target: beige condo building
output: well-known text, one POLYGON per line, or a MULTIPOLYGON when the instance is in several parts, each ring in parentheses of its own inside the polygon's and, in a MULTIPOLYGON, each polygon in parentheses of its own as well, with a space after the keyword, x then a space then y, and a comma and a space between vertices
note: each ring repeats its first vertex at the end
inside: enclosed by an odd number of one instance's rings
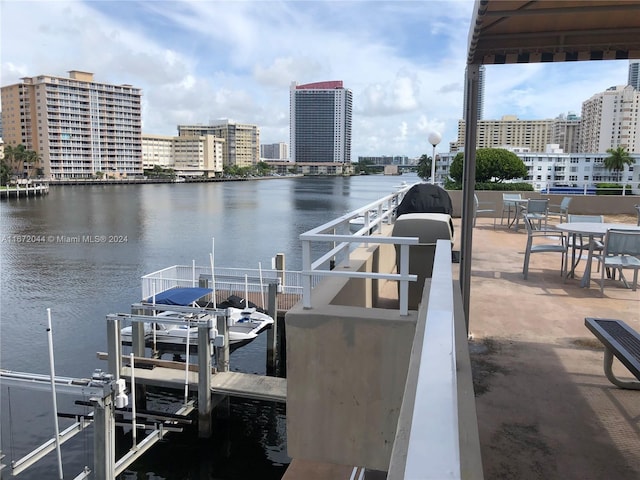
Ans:
POLYGON ((260 159, 259 127, 255 125, 238 123, 230 120, 222 120, 208 125, 178 125, 178 132, 179 136, 196 136, 211 135, 224 140, 223 149, 223 164, 227 166, 250 167, 256 165, 260 159))
MULTIPOLYGON (((521 120, 513 115, 505 115, 499 120, 479 120, 477 126, 477 148, 499 148, 504 146, 521 147, 526 147, 533 151, 543 152, 547 144, 552 143, 552 126, 553 120, 549 119, 543 120, 521 120)), ((458 148, 463 150, 465 139, 465 120, 458 120, 458 148)))
POLYGON ((22 82, 2 87, 1 91, 3 131, 5 143, 12 146, 23 144, 27 149, 36 151, 40 156, 45 177, 54 179, 91 178, 101 174, 112 176, 142 175, 141 124, 141 90, 130 85, 115 85, 94 81, 93 73, 74 70, 69 72, 69 77, 43 75, 21 78, 22 82))
POLYGON ((198 176, 215 177, 223 172, 223 157, 224 139, 209 135, 169 136, 149 134, 142 134, 142 151, 143 165, 145 169, 151 169, 157 166, 174 169, 176 174, 180 176, 198 176))

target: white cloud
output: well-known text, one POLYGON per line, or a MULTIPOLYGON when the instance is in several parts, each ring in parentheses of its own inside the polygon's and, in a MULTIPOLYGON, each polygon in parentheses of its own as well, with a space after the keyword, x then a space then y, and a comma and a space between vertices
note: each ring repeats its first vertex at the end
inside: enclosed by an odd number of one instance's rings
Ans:
MULTIPOLYGON (((18 82, 21 77, 48 74, 64 76, 69 69, 94 71, 96 80, 115 84, 128 83, 143 89, 143 129, 149 133, 175 134, 178 123, 207 123, 210 119, 225 118, 260 125, 262 143, 289 142, 289 87, 292 81, 303 83, 340 79, 354 94, 353 155, 418 155, 431 151, 426 138, 430 131, 439 131, 443 137, 442 148, 457 137, 457 123, 462 114, 467 35, 472 11, 473 0, 415 2, 411 1, 317 1, 309 2, 255 1, 233 2, 207 1, 126 2, 59 0, 52 1, 4 1, 1 20, 2 60, 2 85, 18 82)), ((522 118, 549 118, 570 110, 580 112, 581 102, 609 86, 626 82, 626 62, 576 62, 570 65, 541 65, 487 66, 485 98, 485 118, 495 118, 514 113, 522 118)))

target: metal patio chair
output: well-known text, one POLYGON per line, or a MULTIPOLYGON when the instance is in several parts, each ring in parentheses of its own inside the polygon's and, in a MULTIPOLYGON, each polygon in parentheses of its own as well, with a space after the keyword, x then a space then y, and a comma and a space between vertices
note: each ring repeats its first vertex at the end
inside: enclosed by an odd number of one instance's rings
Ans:
POLYGON ((565 235, 561 232, 557 230, 547 229, 535 229, 530 218, 523 214, 523 219, 527 232, 527 241, 523 269, 524 280, 526 280, 528 276, 529 263, 531 254, 536 253, 553 252, 561 254, 561 275, 566 277, 568 259, 567 256, 568 248, 565 235))
POLYGON ((628 284, 623 274, 623 269, 629 269, 633 270, 633 277, 632 290, 636 291, 638 280, 638 272, 640 269, 640 231, 617 229, 611 229, 605 234, 604 245, 600 258, 602 263, 600 283, 601 294, 604 295, 604 289, 605 271, 610 269, 619 271, 620 278, 628 289, 628 284))
POLYGON ((496 212, 495 203, 491 202, 480 202, 476 194, 474 192, 474 206, 473 227, 477 226, 476 225, 476 221, 478 214, 482 214, 491 213, 493 218, 493 227, 495 230, 496 222, 496 212))
POLYGON ((567 220, 569 213, 569 205, 572 201, 572 197, 563 197, 563 198, 560 204, 550 204, 548 211, 548 216, 559 217, 559 222, 562 223, 567 220))
POLYGON ((544 227, 547 228, 548 222, 548 209, 549 199, 529 199, 523 212, 523 216, 527 217, 529 219, 533 222, 537 222, 539 231, 542 229, 542 223, 544 220, 544 227))

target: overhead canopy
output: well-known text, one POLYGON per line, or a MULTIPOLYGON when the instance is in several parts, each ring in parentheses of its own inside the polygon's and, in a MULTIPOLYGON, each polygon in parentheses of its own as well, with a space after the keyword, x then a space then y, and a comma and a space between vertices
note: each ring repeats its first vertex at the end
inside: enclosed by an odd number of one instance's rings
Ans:
POLYGON ((465 80, 465 158, 464 162, 460 278, 463 301, 468 329, 473 228, 472 221, 475 169, 479 72, 480 65, 546 62, 561 62, 585 60, 623 60, 640 58, 640 0, 476 0, 468 38, 469 42, 465 80))
POLYGON ((591 60, 608 60, 640 58, 640 1, 636 0, 528 0, 477 0, 475 6, 469 34, 468 64, 502 64, 591 60))

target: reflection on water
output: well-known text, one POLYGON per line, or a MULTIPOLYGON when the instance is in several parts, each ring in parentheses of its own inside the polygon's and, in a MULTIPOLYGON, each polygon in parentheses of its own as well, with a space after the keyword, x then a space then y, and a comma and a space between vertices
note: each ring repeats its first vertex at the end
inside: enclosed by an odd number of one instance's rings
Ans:
MULTIPOLYGON (((106 364, 96 359, 95 353, 106 349, 105 314, 130 311, 130 305, 139 300, 141 275, 175 264, 208 265, 214 237, 216 266, 270 268, 273 255, 285 252, 287 269, 300 270, 301 262, 300 234, 393 191, 402 179, 414 184, 416 177, 398 177, 323 177, 223 183, 52 187, 49 196, 4 200, 0 205, 0 314, 0 366, 5 369, 49 374, 46 330, 47 308, 51 308, 57 375, 73 377, 89 377, 95 368, 106 368, 106 364), (107 240, 89 241, 97 237, 107 240)), ((220 421, 214 441, 196 442, 192 434, 176 435, 141 459, 123 478, 215 478, 219 479, 280 478, 287 464, 284 406, 263 402, 235 401, 230 404, 230 419, 220 421)), ((0 394, 1 427, 0 446, 8 461, 15 460, 54 434, 49 394, 2 387, 0 394)), ((92 459, 92 429, 63 445, 65 476, 76 476, 92 459)), ((231 370, 263 374, 265 370, 265 335, 231 354, 231 370)), ((19 476, 26 479, 51 478, 55 468, 55 455, 50 454, 45 462, 19 476)), ((82 412, 70 397, 59 395, 59 412, 82 412)), ((160 407, 174 409, 173 399, 156 397, 154 401, 160 407)), ((61 429, 71 424, 70 420, 61 420, 61 429)))

